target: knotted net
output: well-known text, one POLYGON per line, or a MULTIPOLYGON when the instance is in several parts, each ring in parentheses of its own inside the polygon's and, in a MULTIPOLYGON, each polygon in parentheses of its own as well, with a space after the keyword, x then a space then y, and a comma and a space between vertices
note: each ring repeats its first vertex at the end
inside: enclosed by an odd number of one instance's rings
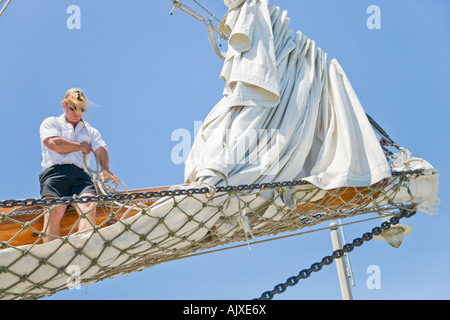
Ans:
POLYGON ((182 185, 167 189, 112 194, 84 199, 73 197, 50 200, 32 199, 16 201, 2 201, 0 211, 0 299, 37 299, 71 287, 74 280, 74 269, 80 285, 87 285, 108 278, 141 270, 160 263, 187 257, 193 253, 228 244, 310 227, 326 221, 351 217, 371 212, 395 214, 401 210, 417 210, 429 198, 430 192, 436 184, 437 175, 434 169, 415 168, 394 173, 392 177, 368 187, 344 187, 326 191, 304 181, 293 181, 256 185, 219 187, 207 186, 185 189, 182 185), (46 235, 42 217, 46 211, 69 202, 70 206, 62 222, 62 236, 51 242, 43 244, 42 240, 46 235), (84 215, 78 216, 73 209, 79 202, 97 201, 97 221, 88 232, 77 232, 77 225, 84 215))

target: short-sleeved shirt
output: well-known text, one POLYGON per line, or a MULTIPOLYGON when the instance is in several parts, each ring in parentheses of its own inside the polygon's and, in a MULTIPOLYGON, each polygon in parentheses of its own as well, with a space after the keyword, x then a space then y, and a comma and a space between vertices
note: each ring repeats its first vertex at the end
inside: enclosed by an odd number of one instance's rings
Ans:
POLYGON ((72 152, 63 154, 50 150, 44 143, 44 139, 51 137, 61 137, 73 142, 81 143, 86 141, 94 151, 101 147, 105 147, 106 145, 101 136, 98 130, 91 126, 86 122, 80 121, 74 129, 72 124, 67 122, 64 114, 59 117, 47 117, 42 123, 40 127, 40 135, 42 154, 43 159, 41 164, 43 169, 44 170, 54 165, 61 164, 73 164, 87 172, 88 172, 86 165, 89 166, 91 155, 84 155, 82 151, 72 152))

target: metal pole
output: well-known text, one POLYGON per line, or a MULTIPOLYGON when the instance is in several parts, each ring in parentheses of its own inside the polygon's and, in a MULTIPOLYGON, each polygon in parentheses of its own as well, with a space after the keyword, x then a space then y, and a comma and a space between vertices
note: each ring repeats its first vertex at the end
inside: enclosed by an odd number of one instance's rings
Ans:
MULTIPOLYGON (((347 266, 347 270, 346 268, 349 277, 351 281, 351 284, 354 288, 355 284, 354 278, 353 276, 353 272, 350 260, 349 254, 347 251, 345 254, 347 266)), ((341 219, 339 219, 339 225, 340 225, 339 229, 341 233, 343 243, 346 243, 346 239, 341 219)))
MULTIPOLYGON (((348 276, 344 256, 335 260, 337 269, 338 277, 343 301, 344 300, 351 300, 353 299, 348 276)), ((338 225, 334 222, 330 224, 332 244, 334 252, 335 251, 343 248, 342 247, 341 238, 338 229, 338 225)))

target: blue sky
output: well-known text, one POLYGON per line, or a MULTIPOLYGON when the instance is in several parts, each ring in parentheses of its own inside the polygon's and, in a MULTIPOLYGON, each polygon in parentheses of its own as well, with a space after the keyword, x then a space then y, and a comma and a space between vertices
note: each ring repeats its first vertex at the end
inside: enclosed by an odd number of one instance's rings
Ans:
MULTIPOLYGON (((170 153, 178 142, 171 139, 172 133, 179 128, 194 135, 194 122, 203 120, 222 95, 223 83, 219 78, 222 62, 212 53, 203 24, 179 11, 169 16, 172 5, 170 0, 98 0, 94 1, 80 0, 13 0, 0 19, 0 143, 2 150, 0 160, 0 200, 38 197, 41 154, 38 129, 43 118, 63 113, 60 102, 68 88, 81 86, 96 106, 90 108, 87 121, 100 130, 109 147, 112 171, 131 189, 178 184, 184 180, 184 166, 174 163, 170 153), (69 5, 77 5, 81 10, 81 29, 68 29, 67 24, 69 5)), ((317 0, 313 1, 273 0, 272 3, 289 12, 293 31, 300 30, 326 52, 329 59, 337 58, 351 82, 366 112, 374 118, 399 145, 410 150, 414 156, 424 158, 440 171, 440 214, 434 217, 421 212, 403 223, 415 228, 399 249, 390 248, 386 243, 372 240, 350 254, 356 285, 352 288, 354 299, 450 299, 450 256, 448 247, 449 209, 448 159, 450 70, 450 2, 443 0, 374 0, 317 0), (381 29, 369 29, 365 23, 370 16, 366 9, 371 5, 378 5, 381 13, 381 29), (368 289, 366 282, 370 275, 367 271, 373 264, 381 269, 381 289, 368 289)), ((48 299, 252 299, 332 252, 329 230, 300 236, 216 253, 161 264, 144 270, 77 289, 59 292, 48 299)), ((334 263, 288 290, 275 299, 341 299, 336 269, 334 263)), ((350 241, 382 223, 378 220, 345 227, 346 239, 350 241)), ((222 0, 202 0, 203 4, 220 19, 226 11, 222 0)))

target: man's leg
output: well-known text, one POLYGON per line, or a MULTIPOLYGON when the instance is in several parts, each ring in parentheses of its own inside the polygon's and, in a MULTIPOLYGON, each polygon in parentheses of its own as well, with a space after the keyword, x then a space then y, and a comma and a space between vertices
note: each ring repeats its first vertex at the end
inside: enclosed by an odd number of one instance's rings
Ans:
MULTIPOLYGON (((93 228, 96 224, 96 209, 97 203, 93 202, 89 202, 91 203, 80 203, 74 204, 75 207, 77 211, 80 216, 85 215, 85 217, 80 220, 78 228, 78 231, 82 231, 93 228)), ((86 196, 95 196, 94 194, 90 193, 83 193, 79 196, 81 197, 86 196)))
MULTIPOLYGON (((63 216, 66 210, 67 205, 58 205, 48 209, 44 214, 44 228, 43 232, 45 232, 47 236, 43 238, 43 242, 46 243, 52 241, 56 239, 56 238, 52 236, 60 237, 60 223, 63 216)), ((53 196, 44 196, 43 198, 55 197, 53 196)))

